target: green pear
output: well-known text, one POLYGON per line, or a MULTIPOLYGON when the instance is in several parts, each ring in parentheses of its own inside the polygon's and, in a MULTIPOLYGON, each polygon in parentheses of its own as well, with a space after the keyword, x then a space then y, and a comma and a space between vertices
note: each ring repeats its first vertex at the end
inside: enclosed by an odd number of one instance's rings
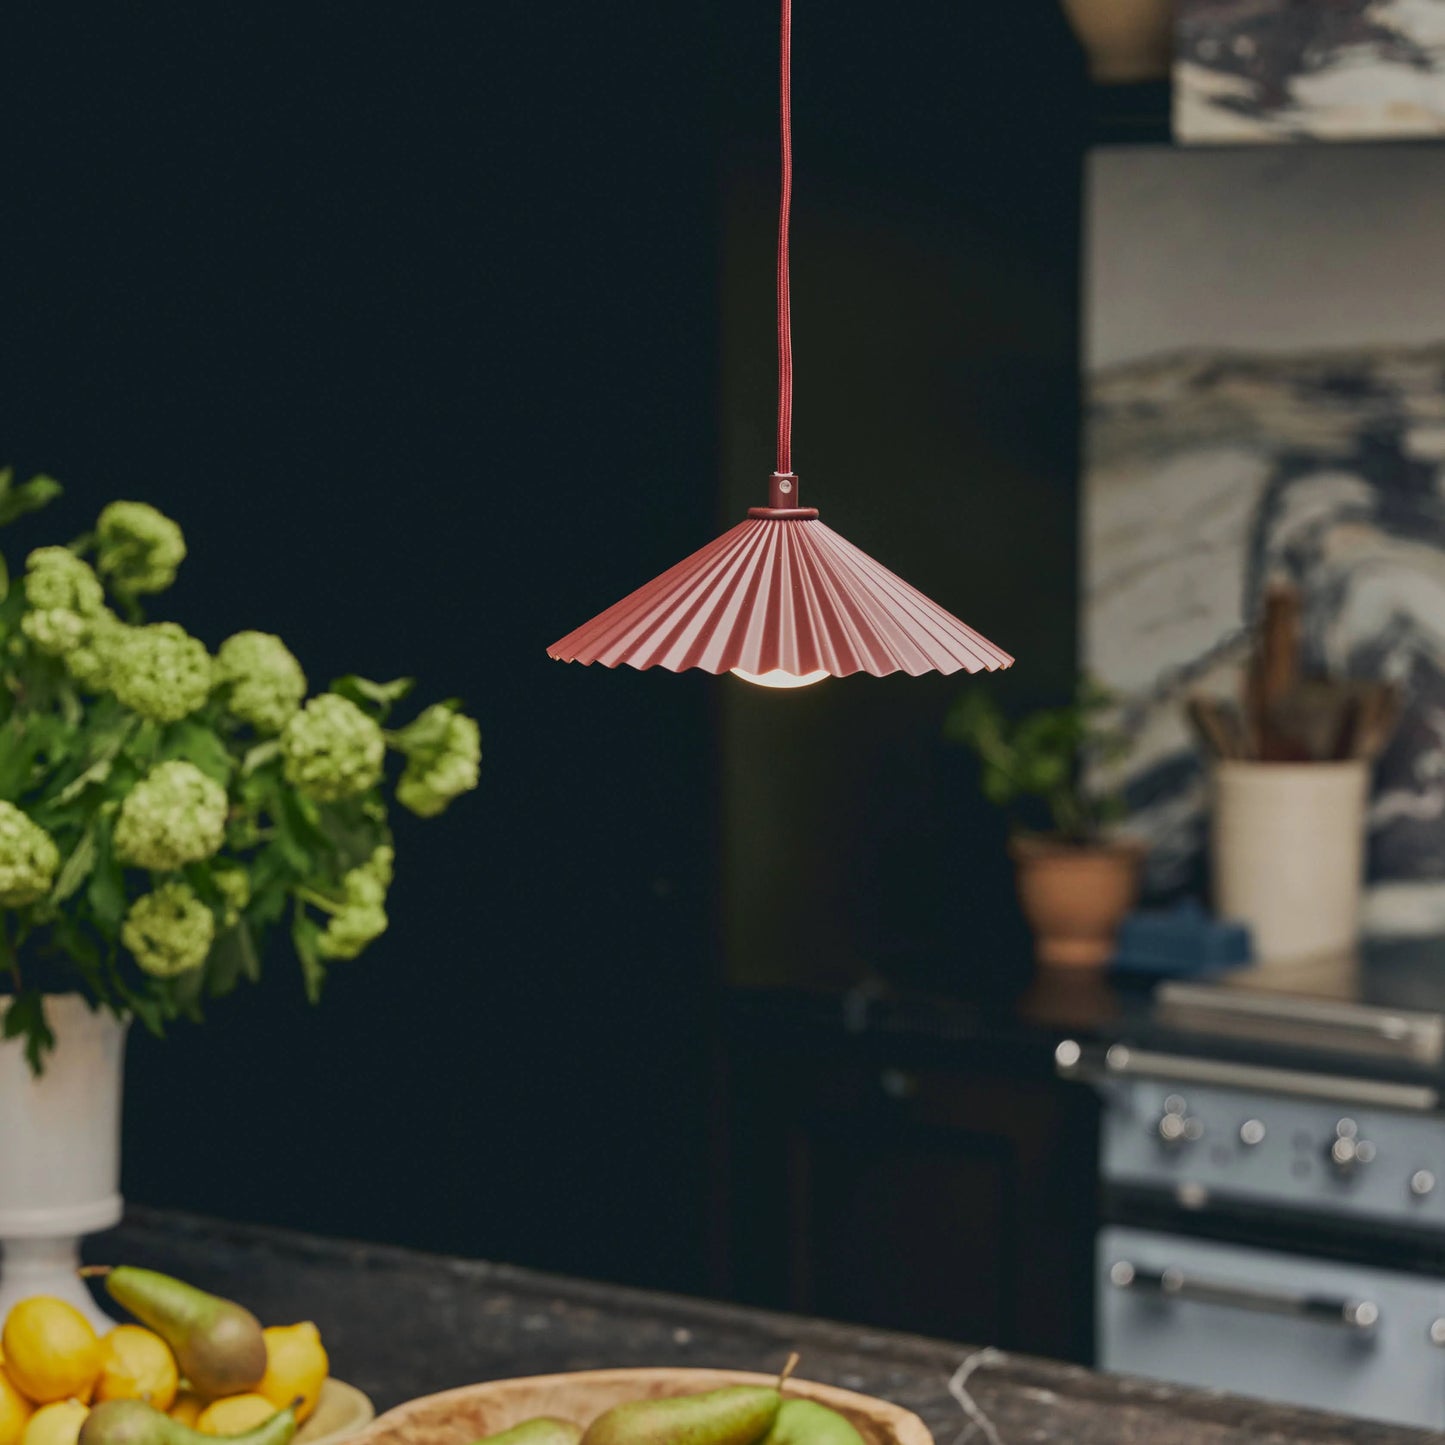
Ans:
POLYGON ((289 1445, 298 1429, 294 1406, 281 1410, 251 1430, 239 1435, 216 1437, 204 1434, 175 1420, 141 1400, 123 1399, 101 1403, 93 1408, 81 1427, 78 1445, 214 1445, 218 1437, 234 1445, 289 1445))
POLYGON ((851 1423, 840 1414, 813 1401, 801 1399, 789 1399, 782 1404, 774 1426, 761 1445, 866 1445, 864 1439, 851 1423))
POLYGON ((260 1322, 241 1306, 154 1271, 125 1266, 88 1273, 104 1273, 105 1288, 113 1299, 165 1340, 175 1354, 181 1373, 195 1392, 210 1399, 250 1391, 261 1381, 267 1366, 266 1346, 260 1322))
POLYGON ((577 1445, 583 1438, 583 1428, 569 1422, 549 1417, 540 1417, 520 1424, 502 1432, 485 1437, 476 1445, 577 1445))
POLYGON ((778 1386, 730 1386, 706 1393, 628 1403, 612 1409, 595 1420, 583 1437, 583 1445, 754 1445, 766 1435, 776 1419, 782 1399, 778 1386))

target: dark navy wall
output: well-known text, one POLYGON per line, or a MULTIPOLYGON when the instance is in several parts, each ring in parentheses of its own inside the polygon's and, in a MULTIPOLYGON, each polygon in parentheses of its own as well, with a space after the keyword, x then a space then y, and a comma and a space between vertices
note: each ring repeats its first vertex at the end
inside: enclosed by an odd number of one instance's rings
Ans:
MULTIPOLYGON (((0 456, 66 482, 64 509, 4 547, 78 532, 111 496, 151 499, 182 521, 194 553, 166 607, 212 645, 240 626, 282 632, 319 684, 342 670, 418 674, 427 695, 461 694, 483 722, 482 790, 430 826, 401 818, 393 932, 362 961, 337 967, 325 1008, 308 1011, 284 947, 264 983, 164 1043, 135 1039, 127 1122, 126 1189, 137 1199, 681 1287, 703 1280, 708 1007, 721 957, 718 794, 726 791, 728 965, 740 977, 956 976, 1024 958, 997 818, 978 802, 970 766, 936 742, 953 683, 857 680, 791 699, 747 697, 732 680, 596 674, 547 662, 545 644, 710 537, 760 493, 771 464, 775 1, 402 5, 13 7, 0 21, 6 119, 0 139, 0 456), (777 880, 801 879, 781 910, 777 880)), ((828 521, 1020 655, 1008 695, 1029 702, 1066 690, 1073 657, 1074 375, 1081 67, 1056 6, 864 5, 798 5, 797 465, 828 521)))
POLYGON ((429 826, 401 818, 392 933, 360 962, 338 966, 324 1009, 308 1011, 286 948, 276 948, 265 986, 216 1008, 211 1027, 133 1043, 125 1188, 141 1200, 681 1285, 700 1273, 704 1066, 700 1019, 711 970, 712 738, 703 680, 597 675, 547 661, 544 646, 690 547, 714 516, 716 405, 714 64, 707 5, 359 5, 12 9, 0 24, 6 90, 0 259, 0 457, 56 474, 70 490, 62 509, 5 547, 75 534, 114 495, 150 499, 184 524, 193 554, 165 608, 213 645, 239 626, 280 631, 319 684, 343 670, 418 675, 427 696, 462 695, 482 721, 486 754, 481 792, 429 826))

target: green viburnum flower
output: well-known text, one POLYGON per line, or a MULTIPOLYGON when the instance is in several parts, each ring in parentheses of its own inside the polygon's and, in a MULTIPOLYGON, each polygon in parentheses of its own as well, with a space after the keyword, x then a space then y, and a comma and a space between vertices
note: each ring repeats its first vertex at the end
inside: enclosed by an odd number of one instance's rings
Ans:
POLYGON ((331 917, 317 944, 318 950, 324 958, 345 960, 355 959, 365 947, 386 930, 389 923, 384 907, 391 868, 391 848, 384 847, 377 850, 367 864, 348 872, 343 879, 345 902, 331 917))
POLYGON ((375 849, 364 868, 379 880, 384 888, 389 889, 393 881, 394 867, 394 847, 389 844, 382 844, 375 849))
POLYGON ((113 661, 125 634, 132 631, 107 609, 95 617, 87 619, 86 633, 77 644, 64 654, 63 660, 71 677, 86 691, 97 693, 108 691, 111 683, 113 661))
POLYGON ((252 894, 250 878, 244 868, 237 866, 213 867, 212 881, 224 899, 223 920, 226 927, 232 926, 239 920, 241 913, 250 903, 252 894))
POLYGON ((227 710, 236 718, 267 734, 278 733, 298 710, 308 685, 300 664, 278 636, 256 631, 244 631, 229 637, 219 648, 216 659, 217 680, 229 686, 227 710))
POLYGON ((90 620, 105 612, 103 587, 89 564, 65 547, 45 547, 33 551, 28 557, 24 588, 28 609, 21 619, 21 629, 39 650, 51 656, 65 656, 84 641, 90 629, 90 620))
POLYGON ((52 657, 64 657, 80 645, 89 633, 87 619, 77 613, 64 609, 49 609, 38 611, 27 611, 21 617, 21 629, 38 650, 52 657))
POLYGON ((21 907, 37 901, 49 892, 59 865, 59 852, 49 834, 12 803, 0 800, 0 907, 21 907))
POLYGON ((476 721, 444 703, 427 708, 417 719, 393 738, 396 746, 407 756, 408 762, 397 787, 397 800, 418 816, 431 817, 440 814, 456 797, 477 787, 481 754, 480 730, 476 721))
POLYGON ((114 850, 120 862, 158 872, 169 872, 212 857, 223 844, 228 802, 224 789, 193 764, 178 760, 160 763, 129 791, 122 803, 114 832, 114 850))
POLYGON ((106 641, 106 680, 110 691, 126 707, 149 720, 161 723, 176 722, 206 703, 214 680, 213 663, 204 645, 175 623, 158 623, 145 626, 122 628, 106 641))
POLYGON ((163 591, 174 582, 176 572, 187 551, 182 531, 176 523, 147 503, 118 501, 108 505, 101 513, 96 526, 97 568, 119 595, 132 596, 163 591))
POLYGON ((337 694, 326 693, 312 699, 288 721, 280 737, 284 779, 304 795, 318 802, 335 802, 354 796, 374 786, 381 778, 385 744, 380 727, 351 701, 337 694))
POLYGON ((172 881, 137 899, 128 912, 121 928, 121 941, 134 957, 142 970, 155 977, 168 978, 190 971, 204 963, 214 941, 215 925, 212 912, 187 883, 172 881))

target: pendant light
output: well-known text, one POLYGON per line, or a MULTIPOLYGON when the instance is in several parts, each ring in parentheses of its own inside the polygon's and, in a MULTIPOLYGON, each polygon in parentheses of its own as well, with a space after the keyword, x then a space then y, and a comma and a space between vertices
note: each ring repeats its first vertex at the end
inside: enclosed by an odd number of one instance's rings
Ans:
POLYGON ((792 191, 791 79, 792 0, 781 0, 781 118, 782 166, 777 269, 778 377, 778 457, 766 506, 750 508, 746 520, 547 648, 558 661, 729 672, 763 686, 793 688, 862 671, 873 675, 1007 669, 1014 659, 822 523, 816 509, 801 506, 791 455, 793 377, 790 302, 790 218, 792 191))

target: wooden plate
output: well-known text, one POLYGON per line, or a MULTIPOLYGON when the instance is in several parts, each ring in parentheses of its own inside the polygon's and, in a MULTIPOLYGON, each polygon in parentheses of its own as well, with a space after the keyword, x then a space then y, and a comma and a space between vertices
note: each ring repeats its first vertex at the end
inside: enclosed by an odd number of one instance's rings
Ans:
MULTIPOLYGON (((775 1376, 707 1369, 654 1368, 581 1372, 505 1380, 469 1386, 411 1401, 379 1417, 356 1445, 465 1445, 543 1414, 586 1425, 609 1408, 628 1401, 691 1394, 736 1384, 770 1384, 775 1376)), ((787 1395, 812 1399, 848 1417, 870 1445, 934 1445, 933 1438, 916 1415, 880 1400, 821 1384, 795 1379, 789 1381, 787 1395)))
POLYGON ((355 1387, 334 1378, 328 1378, 322 1385, 316 1409, 296 1434, 296 1445, 337 1445, 356 1436, 375 1419, 375 1410, 369 1398, 355 1387))

